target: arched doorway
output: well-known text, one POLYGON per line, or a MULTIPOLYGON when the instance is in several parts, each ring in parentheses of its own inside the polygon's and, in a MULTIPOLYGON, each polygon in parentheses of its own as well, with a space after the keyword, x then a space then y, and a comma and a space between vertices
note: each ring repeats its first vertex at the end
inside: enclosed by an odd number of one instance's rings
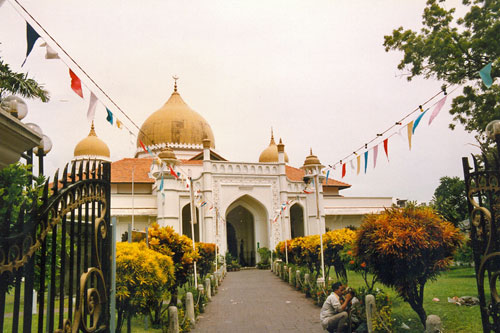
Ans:
POLYGON ((255 266, 258 259, 257 249, 261 247, 268 247, 269 242, 268 229, 267 212, 264 206, 257 200, 247 195, 245 195, 232 203, 226 211, 226 230, 227 248, 232 257, 238 260, 241 266, 255 266))
POLYGON ((303 208, 298 204, 294 204, 290 209, 291 232, 291 238, 301 237, 304 236, 304 219, 303 208))
MULTIPOLYGON (((185 235, 191 239, 193 239, 192 237, 191 220, 191 211, 190 204, 188 204, 182 208, 182 234, 185 235)), ((196 212, 197 222, 199 223, 194 224, 195 242, 199 242, 200 240, 200 236, 199 227, 200 223, 199 216, 199 211, 197 207, 196 208, 196 212)))

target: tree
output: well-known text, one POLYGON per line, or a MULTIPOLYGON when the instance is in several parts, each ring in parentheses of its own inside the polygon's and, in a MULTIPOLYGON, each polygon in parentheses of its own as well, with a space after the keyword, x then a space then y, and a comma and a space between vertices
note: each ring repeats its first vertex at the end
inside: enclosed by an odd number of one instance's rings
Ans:
POLYGON ((417 314, 425 327, 426 313, 423 307, 424 293, 424 288, 427 281, 436 279, 439 274, 450 265, 455 251, 463 241, 463 237, 457 228, 450 223, 445 221, 430 207, 417 207, 412 204, 404 208, 393 207, 379 214, 373 214, 367 215, 357 233, 353 253, 360 261, 365 263, 370 271, 374 273, 380 282, 395 289, 401 298, 407 302, 417 314))
POLYGON ((35 80, 28 78, 27 73, 17 73, 12 71, 6 63, 0 58, 0 102, 7 94, 18 95, 28 98, 32 98, 39 99, 43 102, 49 102, 49 95, 48 91, 44 89, 42 85, 38 84, 35 80))
POLYGON ((175 281, 176 281, 175 285, 172 285, 169 290, 172 293, 171 304, 175 306, 177 305, 177 287, 184 285, 187 281, 189 275, 193 273, 193 262, 199 258, 197 251, 193 250, 192 240, 184 235, 179 235, 171 226, 161 227, 155 222, 148 230, 149 244, 150 248, 163 254, 170 256, 174 263, 175 281))
POLYGON ((164 299, 168 298, 168 290, 174 283, 174 267, 172 259, 168 256, 149 249, 144 242, 134 243, 121 242, 117 244, 116 264, 117 266, 116 296, 117 300, 118 320, 117 326, 119 332, 126 317, 141 313, 150 316, 154 325, 160 322, 161 307, 164 299), (155 314, 153 318, 153 311, 155 314))
MULTIPOLYGON (((500 13, 500 2, 492 0, 463 0, 463 4, 468 7, 468 11, 463 18, 454 19, 455 9, 445 9, 441 4, 444 0, 428 0, 422 16, 423 20, 423 27, 419 33, 411 30, 405 30, 401 27, 393 31, 391 35, 385 36, 384 46, 386 51, 397 50, 404 52, 403 58, 397 67, 401 70, 409 70, 408 81, 418 76, 442 80, 449 84, 465 84, 462 94, 454 98, 450 112, 454 117, 454 121, 463 124, 468 132, 482 133, 489 121, 500 118, 500 85, 497 83, 488 88, 482 83, 478 72, 486 65, 492 62, 492 78, 500 76, 500 13)), ((487 139, 483 136, 476 136, 479 141, 484 143, 487 139)), ((455 129, 456 123, 449 124, 451 129, 455 129)))
POLYGON ((215 250, 216 244, 211 243, 196 242, 196 249, 199 255, 199 259, 197 262, 197 268, 200 275, 202 282, 207 274, 213 270, 215 266, 215 250))
POLYGON ((431 203, 438 213, 442 215, 444 219, 452 223, 457 227, 459 227, 460 222, 464 221, 468 216, 468 212, 464 181, 457 177, 449 177, 445 176, 445 177, 440 178, 440 184, 435 191, 431 203))

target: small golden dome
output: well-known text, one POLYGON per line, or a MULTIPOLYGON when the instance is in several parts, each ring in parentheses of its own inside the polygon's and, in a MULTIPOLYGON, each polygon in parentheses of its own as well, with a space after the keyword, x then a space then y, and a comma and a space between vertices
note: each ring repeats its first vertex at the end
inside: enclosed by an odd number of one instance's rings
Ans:
POLYGON ((173 151, 170 147, 168 147, 163 150, 162 150, 158 156, 159 158, 163 160, 164 159, 168 159, 173 160, 177 159, 174 152, 173 151))
POLYGON ((166 103, 158 110, 149 116, 143 124, 139 133, 136 147, 140 147, 140 140, 147 146, 154 144, 189 144, 202 145, 205 138, 210 140, 212 148, 215 148, 214 137, 210 126, 206 120, 199 114, 188 106, 177 91, 177 85, 175 84, 173 93, 166 103))
POLYGON ((312 147, 310 150, 310 155, 306 157, 306 158, 304 162, 304 167, 313 165, 317 165, 321 166, 321 164, 318 157, 312 153, 312 147))
MULTIPOLYGON (((277 162, 279 161, 278 156, 278 148, 274 140, 273 132, 271 129, 271 138, 269 146, 261 153, 259 158, 259 162, 267 163, 268 162, 277 162)), ((288 163, 289 159, 287 154, 285 151, 285 163, 288 163)))
POLYGON ((110 151, 106 143, 97 137, 96 133, 94 129, 94 124, 92 121, 91 129, 87 137, 80 141, 76 146, 74 150, 74 157, 89 156, 97 156, 109 158, 110 156, 110 151))

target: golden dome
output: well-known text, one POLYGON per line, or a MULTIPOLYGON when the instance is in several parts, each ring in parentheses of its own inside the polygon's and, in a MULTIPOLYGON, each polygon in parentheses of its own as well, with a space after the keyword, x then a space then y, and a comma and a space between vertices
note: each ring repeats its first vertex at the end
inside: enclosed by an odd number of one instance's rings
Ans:
POLYGON ((110 151, 108 147, 105 142, 98 138, 95 132, 94 128, 94 124, 92 121, 91 129, 87 137, 80 141, 76 146, 74 150, 74 157, 87 156, 97 156, 110 158, 110 151))
POLYGON ((141 147, 139 141, 141 141, 147 146, 155 144, 155 145, 164 143, 175 148, 176 144, 187 144, 202 145, 205 138, 210 140, 212 148, 215 148, 214 141, 214 137, 210 126, 204 118, 186 104, 177 91, 177 86, 175 83, 174 91, 166 103, 158 110, 149 116, 143 124, 139 133, 137 143, 137 147, 141 147))
POLYGON ((306 157, 306 158, 304 162, 304 167, 313 165, 317 165, 321 166, 321 164, 318 157, 312 153, 312 147, 310 150, 310 155, 306 157))
MULTIPOLYGON (((271 131, 271 138, 269 146, 260 154, 259 161, 264 163, 269 162, 278 162, 278 147, 275 142, 274 139, 272 129, 271 131)), ((289 162, 288 156, 285 151, 285 163, 289 162)))

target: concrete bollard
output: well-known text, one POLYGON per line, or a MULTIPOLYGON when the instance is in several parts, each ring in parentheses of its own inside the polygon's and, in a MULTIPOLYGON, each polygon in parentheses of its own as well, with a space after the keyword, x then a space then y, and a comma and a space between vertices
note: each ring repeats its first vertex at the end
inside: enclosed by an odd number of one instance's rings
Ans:
POLYGON ((179 333, 179 329, 178 312, 177 307, 173 306, 169 306, 168 310, 169 318, 169 323, 168 332, 173 333, 179 333))
POLYGON ((367 328, 369 333, 373 332, 373 326, 372 319, 374 315, 376 312, 376 308, 375 297, 372 295, 366 295, 365 300, 366 308, 367 328))
POLYGON ((218 282, 218 278, 214 275, 212 276, 214 281, 215 287, 215 289, 218 289, 219 284, 218 282))
POLYGON ((308 286, 309 286, 309 278, 310 276, 307 272, 304 276, 304 284, 308 286))
POLYGON ((194 300, 193 295, 191 292, 187 292, 186 295, 186 315, 192 327, 194 327, 196 321, 195 317, 194 304, 194 300))
POLYGON ((213 275, 211 275, 210 278, 211 288, 211 292, 212 296, 215 296, 216 292, 216 287, 215 280, 213 275))
POLYGON ((209 278, 206 278, 205 280, 205 284, 204 286, 206 293, 208 301, 211 301, 212 297, 211 290, 211 282, 209 278))
POLYGON ((316 282, 318 287, 321 288, 325 288, 325 280, 321 277, 319 277, 316 282))
POLYGON ((288 271, 288 281, 290 285, 292 285, 293 279, 293 269, 291 266, 288 271))
MULTIPOLYGON (((198 304, 200 313, 203 313, 204 311, 204 305, 201 299, 200 300, 198 304)), ((204 288, 202 284, 199 284, 198 287, 198 291, 202 296, 205 292, 204 291, 204 288)))
POLYGON ((429 315, 426 320, 426 328, 425 332, 428 333, 437 333, 442 332, 442 323, 440 317, 436 315, 429 315))
POLYGON ((296 284, 296 288, 299 289, 300 289, 300 270, 297 270, 296 273, 296 282, 295 280, 296 284))
POLYGON ((177 308, 182 308, 182 302, 180 298, 177 298, 177 306, 176 304, 177 308))

